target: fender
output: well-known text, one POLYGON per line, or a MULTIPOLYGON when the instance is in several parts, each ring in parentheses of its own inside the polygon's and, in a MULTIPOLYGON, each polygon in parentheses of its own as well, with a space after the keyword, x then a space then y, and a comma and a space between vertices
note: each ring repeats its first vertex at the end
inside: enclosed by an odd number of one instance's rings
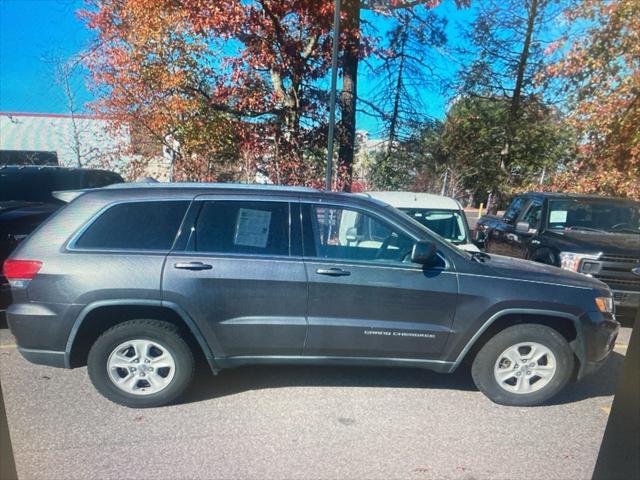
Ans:
POLYGON ((492 315, 476 332, 467 343, 458 355, 455 361, 449 371, 449 373, 453 372, 460 364, 466 355, 483 333, 497 320, 505 315, 514 314, 529 314, 567 318, 573 322, 577 335, 576 340, 571 342, 570 345, 580 362, 580 372, 584 368, 586 354, 585 349, 582 323, 579 317, 569 313, 560 311, 539 309, 519 309, 507 309, 501 310, 492 315))
POLYGON ((113 300, 97 301, 89 304, 84 307, 74 322, 65 348, 64 357, 64 364, 65 368, 71 368, 71 351, 78 331, 83 322, 89 314, 96 309, 107 306, 144 306, 168 308, 174 311, 183 321, 198 343, 204 354, 210 367, 214 373, 218 372, 220 368, 216 363, 214 354, 198 326, 182 307, 174 303, 158 300, 124 299, 113 300))

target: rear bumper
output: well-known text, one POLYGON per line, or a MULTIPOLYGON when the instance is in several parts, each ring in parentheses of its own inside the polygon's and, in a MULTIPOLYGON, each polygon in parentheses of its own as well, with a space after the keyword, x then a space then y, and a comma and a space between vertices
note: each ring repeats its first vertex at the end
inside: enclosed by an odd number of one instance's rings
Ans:
POLYGON ((73 316, 68 314, 70 310, 75 305, 65 304, 12 303, 6 311, 7 323, 16 340, 17 345, 24 358, 33 363, 58 367, 67 367, 66 356, 66 346, 71 326, 69 319, 73 316))
POLYGON ((66 368, 66 356, 64 351, 56 351, 32 349, 18 347, 18 350, 27 361, 36 364, 60 368, 66 368))
POLYGON ((17 349, 27 361, 36 364, 62 368, 66 368, 67 364, 65 351, 51 350, 46 348, 56 348, 55 342, 51 344, 51 340, 56 337, 51 333, 51 328, 56 326, 58 317, 55 311, 44 305, 32 304, 11 304, 6 313, 8 325, 16 339, 17 349))
POLYGON ((0 311, 6 310, 11 303, 12 300, 10 286, 8 282, 5 277, 0 274, 0 311))

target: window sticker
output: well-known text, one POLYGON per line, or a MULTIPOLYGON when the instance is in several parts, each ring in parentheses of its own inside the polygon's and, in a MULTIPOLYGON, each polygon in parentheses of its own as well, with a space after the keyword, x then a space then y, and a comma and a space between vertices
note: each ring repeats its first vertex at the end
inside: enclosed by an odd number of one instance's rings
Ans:
POLYGON ((240 208, 239 209, 235 232, 234 241, 235 245, 264 248, 267 246, 271 217, 272 213, 268 211, 240 208))
POLYGON ((552 223, 566 223, 567 217, 567 211, 565 210, 560 210, 558 211, 551 211, 550 213, 549 222, 552 223))

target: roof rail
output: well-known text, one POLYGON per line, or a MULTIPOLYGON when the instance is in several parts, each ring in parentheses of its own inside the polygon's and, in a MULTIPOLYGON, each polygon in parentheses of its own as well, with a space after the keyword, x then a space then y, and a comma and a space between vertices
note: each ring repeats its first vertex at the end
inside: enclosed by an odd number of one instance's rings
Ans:
POLYGON ((268 191, 317 192, 320 191, 311 187, 293 186, 288 186, 265 184, 233 183, 218 183, 196 182, 160 182, 156 183, 122 183, 109 185, 102 188, 109 189, 144 189, 179 188, 194 188, 233 189, 262 190, 268 191))

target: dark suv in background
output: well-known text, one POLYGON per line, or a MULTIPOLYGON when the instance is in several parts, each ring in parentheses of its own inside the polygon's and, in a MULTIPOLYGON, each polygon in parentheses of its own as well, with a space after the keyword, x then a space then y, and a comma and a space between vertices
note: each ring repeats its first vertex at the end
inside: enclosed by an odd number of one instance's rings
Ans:
MULTIPOLYGON (((124 181, 120 175, 106 170, 72 168, 53 166, 0 166, 0 265, 16 246, 23 239, 50 215, 65 204, 51 193, 58 191, 93 188, 97 188, 124 181)), ((10 302, 9 286, 0 269, 0 311, 5 309, 10 302)))
POLYGON ((578 379, 600 366, 612 350, 619 326, 614 316, 611 290, 599 280, 532 262, 461 251, 403 213, 383 203, 357 195, 319 192, 311 189, 231 185, 179 184, 121 185, 86 192, 50 218, 5 261, 5 272, 12 285, 14 302, 7 311, 9 324, 23 356, 34 363, 70 368, 86 365, 93 384, 106 398, 134 408, 168 404, 184 392, 192 378, 196 356, 202 355, 213 370, 255 364, 305 364, 415 367, 450 373, 465 361, 470 362, 475 383, 493 401, 508 405, 536 405, 558 393, 571 380, 578 379))
POLYGON ((475 238, 484 248, 486 252, 528 259, 588 275, 603 281, 613 290, 617 317, 623 324, 631 326, 640 307, 640 202, 627 199, 588 195, 549 193, 529 193, 516 196, 502 217, 486 216, 480 219, 476 225, 475 238))

